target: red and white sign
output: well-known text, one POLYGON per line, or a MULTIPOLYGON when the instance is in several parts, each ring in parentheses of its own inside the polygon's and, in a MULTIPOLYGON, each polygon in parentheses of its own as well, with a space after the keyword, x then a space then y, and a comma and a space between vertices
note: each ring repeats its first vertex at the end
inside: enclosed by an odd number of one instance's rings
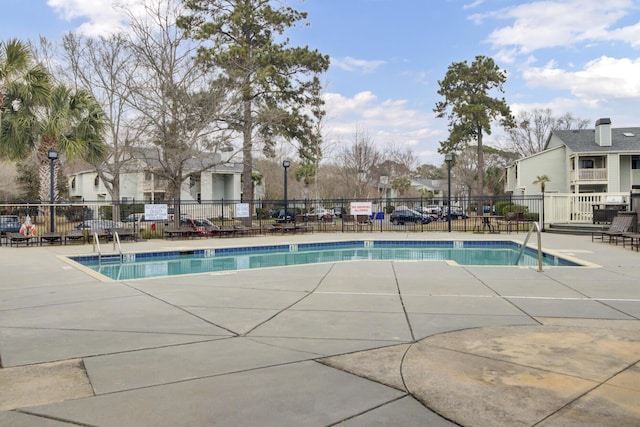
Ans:
POLYGON ((350 205, 350 213, 353 215, 366 215, 370 216, 372 212, 372 203, 370 202, 351 202, 350 205))

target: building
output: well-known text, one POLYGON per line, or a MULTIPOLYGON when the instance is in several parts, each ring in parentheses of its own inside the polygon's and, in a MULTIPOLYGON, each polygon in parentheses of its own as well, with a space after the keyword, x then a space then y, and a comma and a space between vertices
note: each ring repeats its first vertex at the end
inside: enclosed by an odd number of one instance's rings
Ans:
POLYGON ((594 129, 572 130, 558 130, 552 132, 542 152, 517 160, 506 168, 505 191, 514 195, 540 194, 540 184, 532 184, 540 176, 546 175, 550 179, 545 186, 546 193, 568 193, 572 194, 591 193, 628 193, 634 190, 640 191, 640 127, 624 128, 613 128, 610 118, 602 118, 596 121, 594 129))
POLYGON ((447 191, 447 180, 429 179, 411 179, 411 189, 421 194, 432 194, 433 198, 437 198, 444 197, 447 191))
MULTIPOLYGON (((183 202, 199 202, 203 200, 241 200, 241 184, 242 164, 225 160, 220 153, 212 153, 199 158, 187 161, 184 166, 185 172, 188 176, 183 182, 180 197, 183 202)), ((152 155, 156 150, 148 150, 134 155, 134 159, 124 170, 120 175, 120 193, 121 201, 129 203, 135 200, 146 203, 165 201, 167 190, 167 181, 154 172, 161 168, 157 156, 152 155)), ((93 201, 108 202, 112 201, 111 196, 95 170, 85 170, 69 175, 69 193, 71 201, 93 201)))

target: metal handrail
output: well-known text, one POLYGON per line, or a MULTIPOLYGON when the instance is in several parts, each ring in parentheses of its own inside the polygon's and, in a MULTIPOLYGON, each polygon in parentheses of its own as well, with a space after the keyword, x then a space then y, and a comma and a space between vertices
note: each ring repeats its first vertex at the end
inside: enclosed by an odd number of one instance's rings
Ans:
MULTIPOLYGON (((113 250, 116 251, 116 243, 118 247, 119 257, 119 262, 122 263, 124 259, 120 240, 118 232, 114 230, 113 250)), ((93 251, 95 252, 97 247, 99 265, 101 265, 101 259, 102 255, 98 233, 94 231, 93 238, 93 251)))
POLYGON ((118 232, 116 231, 114 231, 113 249, 115 252, 116 244, 117 241, 117 244, 119 252, 119 258, 121 264, 123 261, 123 256, 122 249, 118 232))
POLYGON ((523 254, 529 239, 534 229, 537 230, 537 238, 538 260, 538 272, 543 272, 542 265, 542 261, 541 238, 541 234, 540 227, 538 223, 534 221, 532 226, 529 231, 521 247, 521 249, 514 265, 518 265, 523 254))
POLYGON ((101 251, 100 244, 97 232, 94 232, 93 237, 93 251, 95 252, 97 246, 99 266, 101 263, 101 251))

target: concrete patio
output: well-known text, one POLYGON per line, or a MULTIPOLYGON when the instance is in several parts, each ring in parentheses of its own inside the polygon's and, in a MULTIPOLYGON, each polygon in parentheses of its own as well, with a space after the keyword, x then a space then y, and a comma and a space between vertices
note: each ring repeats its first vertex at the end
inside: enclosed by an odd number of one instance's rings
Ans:
MULTIPOLYGON (((543 234, 542 247, 554 253, 588 262, 588 267, 545 267, 543 272, 520 267, 463 267, 444 262, 360 261, 110 282, 70 265, 62 256, 91 253, 91 245, 0 248, 0 425, 21 426, 227 426, 371 426, 489 426, 638 426, 640 413, 640 253, 583 236, 543 234)), ((525 234, 480 235, 441 233, 347 233, 123 243, 124 251, 152 251, 170 248, 206 248, 353 239, 461 240, 490 239, 523 241, 525 234)))

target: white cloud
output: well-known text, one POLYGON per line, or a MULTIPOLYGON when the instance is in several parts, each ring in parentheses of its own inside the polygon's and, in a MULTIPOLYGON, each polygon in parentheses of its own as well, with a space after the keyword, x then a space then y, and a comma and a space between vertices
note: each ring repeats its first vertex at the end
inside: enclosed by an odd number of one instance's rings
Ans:
POLYGON ((491 19, 513 20, 514 24, 494 30, 487 38, 494 48, 510 52, 510 49, 516 48, 519 54, 526 54, 539 49, 554 47, 566 47, 579 43, 603 41, 621 41, 635 46, 640 45, 640 24, 636 23, 627 27, 613 28, 616 23, 637 7, 632 0, 580 0, 558 1, 547 0, 527 3, 484 14, 474 14, 468 18, 478 23, 491 19))
POLYGON ((373 92, 363 91, 349 98, 337 93, 328 93, 324 95, 327 116, 326 133, 331 136, 332 140, 347 144, 352 143, 354 133, 358 129, 366 131, 381 148, 387 143, 392 141, 402 147, 411 148, 414 153, 419 156, 421 162, 437 164, 441 162, 441 157, 437 152, 439 141, 445 139, 447 134, 446 128, 447 124, 444 119, 436 119, 434 114, 411 108, 407 100, 397 99, 380 100, 373 92))
POLYGON ((379 60, 368 60, 358 59, 350 57, 346 57, 341 59, 332 57, 331 60, 331 65, 339 68, 345 71, 352 72, 370 73, 373 72, 381 66, 385 64, 385 61, 379 60))
POLYGON ((547 66, 529 68, 523 72, 523 76, 530 86, 537 87, 543 87, 558 90, 568 90, 583 102, 595 105, 601 102, 613 99, 636 98, 640 97, 640 58, 634 59, 623 58, 619 59, 603 56, 587 63, 583 70, 573 71, 568 71, 556 67, 555 63, 551 62, 547 66))
POLYGON ((68 21, 76 19, 87 20, 74 30, 84 35, 93 36, 107 35, 115 32, 123 28, 124 16, 122 12, 122 7, 135 11, 141 11, 140 6, 144 0, 103 0, 99 1, 91 0, 47 0, 47 5, 56 11, 59 16, 68 21))
POLYGON ((464 10, 476 8, 484 3, 484 0, 476 0, 469 4, 465 4, 463 7, 464 10))

